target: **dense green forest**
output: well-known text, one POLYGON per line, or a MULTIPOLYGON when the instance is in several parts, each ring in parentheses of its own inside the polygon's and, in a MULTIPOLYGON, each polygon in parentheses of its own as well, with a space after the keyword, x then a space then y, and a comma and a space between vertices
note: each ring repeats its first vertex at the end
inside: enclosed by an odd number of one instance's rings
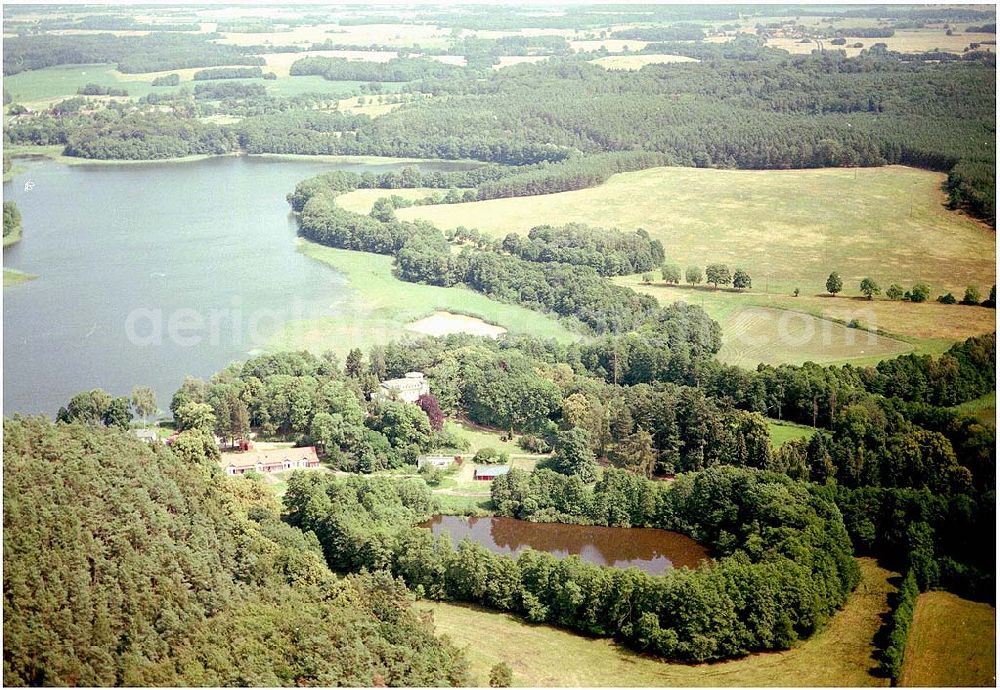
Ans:
POLYGON ((197 454, 183 458, 163 447, 152 447, 120 431, 77 424, 56 424, 40 418, 4 420, 4 685, 197 685, 216 686, 393 685, 434 686, 468 684, 463 657, 451 643, 435 638, 431 627, 410 608, 412 597, 401 582, 381 573, 336 578, 326 567, 316 538, 280 521, 280 507, 259 482, 223 478, 215 465, 197 454))
POLYGON ((3 236, 5 239, 16 235, 21 229, 21 216, 20 211, 14 201, 5 201, 3 204, 3 236))

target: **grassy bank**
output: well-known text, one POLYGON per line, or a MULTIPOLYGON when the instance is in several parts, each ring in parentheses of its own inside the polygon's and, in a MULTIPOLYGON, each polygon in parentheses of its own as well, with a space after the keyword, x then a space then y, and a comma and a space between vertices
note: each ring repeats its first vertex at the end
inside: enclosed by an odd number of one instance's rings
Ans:
POLYGON ((996 609, 990 605, 966 600, 947 592, 927 592, 919 596, 904 658, 903 672, 900 681, 900 686, 996 686, 996 609))
POLYGON ((392 275, 392 258, 387 256, 336 249, 300 240, 300 249, 307 256, 330 266, 346 277, 351 296, 344 305, 344 313, 338 316, 290 323, 270 342, 272 349, 308 349, 316 351, 331 349, 343 355, 353 347, 367 348, 404 336, 406 324, 440 310, 472 316, 503 327, 512 334, 528 334, 541 339, 555 338, 561 342, 571 342, 582 337, 565 328, 555 319, 519 306, 496 302, 474 291, 460 287, 446 288, 409 283, 398 279, 392 275))
POLYGON ((3 287, 5 288, 17 285, 37 278, 37 276, 35 275, 19 271, 13 269, 3 268, 3 287))
POLYGON ((957 411, 975 416, 981 423, 996 427, 996 392, 994 392, 980 398, 966 402, 953 408, 957 411))
POLYGON ((500 660, 512 666, 514 686, 529 687, 601 686, 605 687, 660 686, 886 686, 889 682, 870 673, 874 666, 872 640, 881 624, 880 615, 887 610, 886 596, 893 589, 888 580, 893 574, 879 567, 872 559, 860 559, 863 581, 826 628, 794 649, 778 653, 759 654, 724 663, 695 665, 673 664, 634 653, 604 639, 587 638, 545 625, 531 625, 515 617, 463 605, 425 601, 417 602, 417 609, 432 611, 437 632, 447 634, 467 651, 475 684, 487 685, 490 668, 500 660))

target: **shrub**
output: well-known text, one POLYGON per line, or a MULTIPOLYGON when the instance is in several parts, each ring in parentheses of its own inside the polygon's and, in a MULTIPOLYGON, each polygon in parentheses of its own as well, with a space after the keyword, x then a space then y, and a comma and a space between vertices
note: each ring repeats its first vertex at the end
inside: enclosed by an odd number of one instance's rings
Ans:
POLYGON ((953 294, 950 292, 946 294, 939 296, 937 299, 938 302, 944 304, 956 304, 957 300, 953 294))
POLYGON ((904 296, 904 292, 902 287, 898 284, 894 283, 887 288, 885 294, 888 299, 893 300, 899 300, 904 296))
POLYGON ((509 665, 504 662, 500 662, 491 668, 489 682, 489 686, 493 688, 506 687, 510 687, 513 679, 512 670, 509 665))
POLYGON ((914 573, 910 570, 904 580, 900 590, 897 594, 895 607, 891 615, 887 647, 883 652, 880 664, 881 669, 894 681, 898 681, 902 668, 904 654, 913 618, 914 609, 919 591, 914 573))
POLYGON ((981 295, 978 286, 969 285, 966 289, 961 303, 965 305, 978 305, 981 301, 981 295))
POLYGON ((926 284, 918 283, 907 293, 909 301, 915 302, 917 303, 924 302, 930 297, 930 289, 926 284))

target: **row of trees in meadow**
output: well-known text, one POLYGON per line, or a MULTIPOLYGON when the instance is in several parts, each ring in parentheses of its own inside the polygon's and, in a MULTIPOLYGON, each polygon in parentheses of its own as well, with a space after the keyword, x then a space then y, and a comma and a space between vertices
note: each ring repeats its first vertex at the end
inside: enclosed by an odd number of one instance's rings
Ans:
MULTIPOLYGON (((752 288, 752 280, 748 272, 741 268, 737 268, 731 273, 729 268, 726 264, 714 263, 705 267, 704 272, 700 266, 689 266, 683 273, 683 280, 690 285, 698 285, 704 281, 712 284, 716 289, 720 285, 730 285, 739 290, 752 288)), ((666 283, 676 285, 680 283, 682 278, 681 268, 678 264, 670 263, 665 263, 660 266, 661 277, 666 283)), ((654 277, 652 272, 643 275, 643 282, 652 284, 654 277)))
MULTIPOLYGON (((892 283, 885 291, 886 298, 890 300, 900 300, 918 303, 926 302, 931 296, 930 287, 924 283, 917 283, 909 290, 905 290, 899 283, 892 283)), ((966 289, 961 302, 950 292, 937 298, 938 303, 951 304, 959 303, 964 305, 981 306, 995 308, 995 285, 991 288, 988 299, 983 300, 978 286, 970 285, 966 289)), ((878 282, 869 277, 864 277, 859 284, 859 290, 869 301, 882 293, 882 289, 878 282)), ((827 279, 825 286, 827 292, 833 296, 843 291, 843 280, 838 272, 832 272, 827 279)))

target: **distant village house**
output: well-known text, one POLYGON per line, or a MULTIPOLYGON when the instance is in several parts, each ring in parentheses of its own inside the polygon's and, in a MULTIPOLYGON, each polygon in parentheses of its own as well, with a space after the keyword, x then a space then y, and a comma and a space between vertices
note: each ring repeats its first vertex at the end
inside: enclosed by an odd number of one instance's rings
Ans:
POLYGON ((430 393, 429 385, 423 373, 419 372, 408 372, 401 378, 392 379, 381 382, 372 397, 377 400, 399 400, 411 403, 416 403, 420 396, 430 393))

